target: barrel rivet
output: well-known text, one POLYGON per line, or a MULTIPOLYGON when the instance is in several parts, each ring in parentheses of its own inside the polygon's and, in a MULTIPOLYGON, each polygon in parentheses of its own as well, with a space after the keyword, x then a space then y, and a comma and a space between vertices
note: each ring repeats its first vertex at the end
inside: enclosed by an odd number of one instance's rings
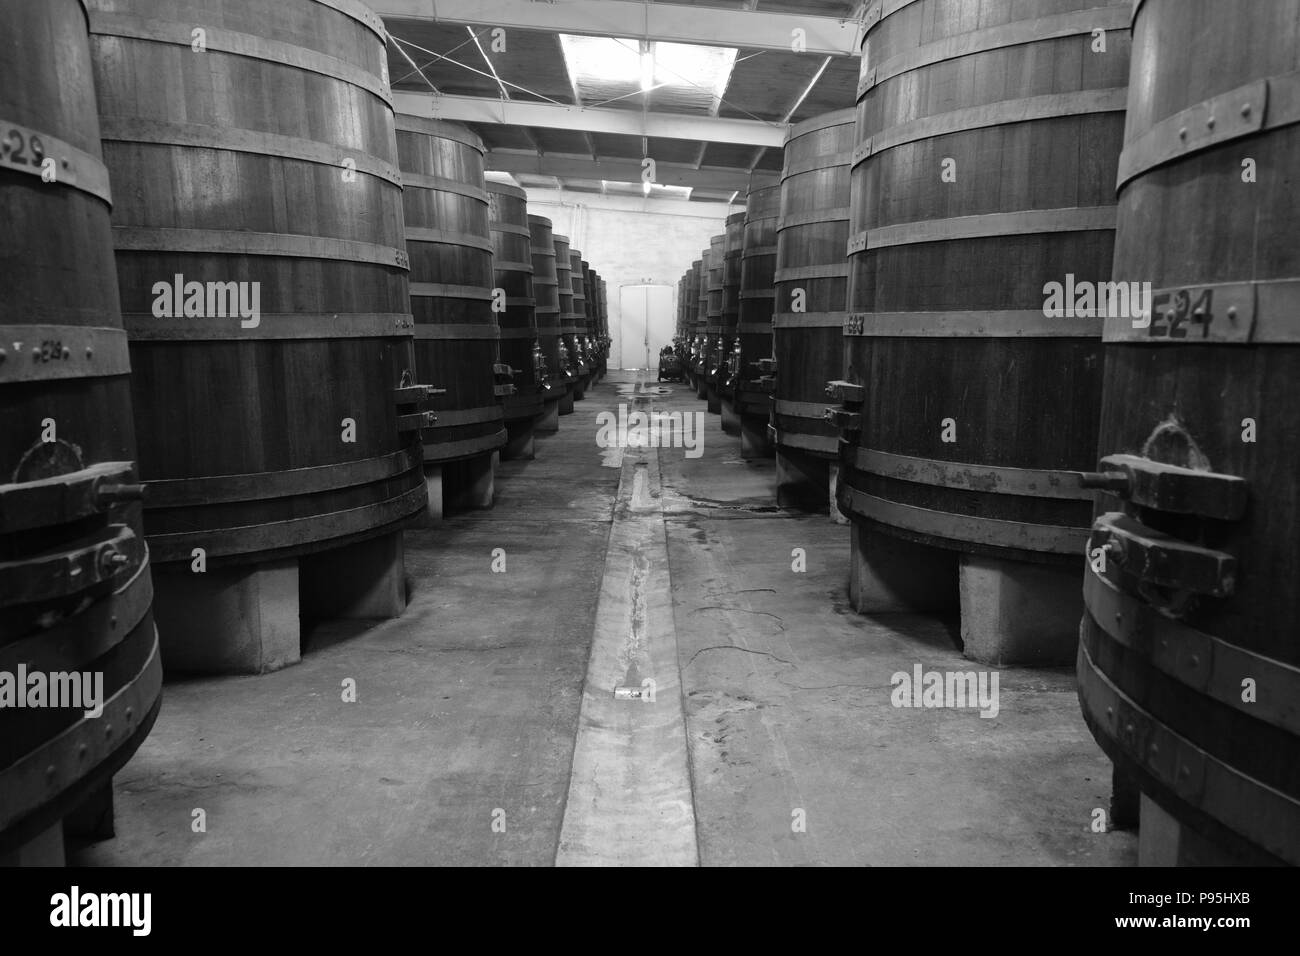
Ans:
POLYGON ((116 616, 112 616, 110 619, 110 627, 116 628, 118 624, 118 620, 116 616))
POLYGON ((111 738, 113 732, 113 728, 111 724, 105 726, 105 738, 111 738))
POLYGON ((125 710, 125 716, 129 722, 133 717, 133 708, 128 706, 125 710))
POLYGON ((1206 125, 1208 129, 1213 129, 1215 125, 1216 121, 1215 117, 1212 115, 1206 119, 1206 125))
POLYGON ((79 745, 78 751, 79 757, 83 758, 88 754, 88 749, 87 744, 83 743, 79 745))
POLYGON ((71 352, 70 348, 65 346, 62 350, 62 359, 66 360, 70 358, 71 352))
POLYGON ((0 362, 3 362, 7 356, 7 352, 2 348, 0 348, 0 362))
POLYGON ((1180 768, 1180 777, 1185 779, 1190 776, 1190 768, 1185 765, 1180 768))
POLYGON ((1126 724, 1125 732, 1128 736, 1132 736, 1135 732, 1135 728, 1133 723, 1126 724))
POLYGON ((55 777, 56 773, 56 768, 53 764, 46 767, 46 776, 51 779, 55 777))
POLYGON ((66 157, 62 157, 61 161, 64 168, 70 168, 70 160, 66 157))
POLYGON ((1238 312, 1237 308, 1234 305, 1227 310, 1227 314, 1230 320, 1235 320, 1237 316, 1238 312))
POLYGON ((86 357, 89 359, 93 358, 93 348, 87 345, 86 352, 86 357))
POLYGON ((1240 112, 1243 117, 1248 117, 1251 112, 1251 103, 1246 103, 1242 105, 1240 112))
POLYGON ((32 355, 34 360, 39 360, 41 356, 41 352, 40 348, 32 348, 32 355))
POLYGON ((1179 138, 1184 141, 1187 137, 1188 133, 1187 127, 1182 127, 1179 131, 1179 138))
POLYGON ((1159 754, 1158 745, 1154 743, 1150 745, 1149 751, 1150 755, 1154 757, 1159 754))
POLYGON ((1199 655, 1192 655, 1190 658, 1190 664, 1194 667, 1199 666, 1199 655))
POLYGON ((1114 716, 1114 708, 1109 706, 1106 710, 1106 714, 1107 718, 1113 720, 1114 716))
POLYGON ((1123 618, 1122 617, 1122 613, 1117 611, 1115 614, 1115 619, 1117 623, 1122 623, 1123 618))

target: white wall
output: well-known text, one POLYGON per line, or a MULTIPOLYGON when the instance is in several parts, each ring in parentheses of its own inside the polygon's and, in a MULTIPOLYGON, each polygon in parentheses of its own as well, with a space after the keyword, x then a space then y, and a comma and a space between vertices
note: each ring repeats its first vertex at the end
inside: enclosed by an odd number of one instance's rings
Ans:
POLYGON ((607 283, 611 345, 610 368, 618 367, 620 351, 626 368, 645 366, 644 325, 631 314, 625 330, 621 321, 620 286, 668 286, 667 320, 651 323, 651 338, 664 328, 663 341, 651 341, 651 363, 656 363, 659 349, 670 342, 675 324, 678 280, 714 236, 724 232, 727 215, 744 210, 743 204, 707 203, 602 195, 529 188, 528 213, 552 219, 556 233, 570 237, 571 243, 607 283))

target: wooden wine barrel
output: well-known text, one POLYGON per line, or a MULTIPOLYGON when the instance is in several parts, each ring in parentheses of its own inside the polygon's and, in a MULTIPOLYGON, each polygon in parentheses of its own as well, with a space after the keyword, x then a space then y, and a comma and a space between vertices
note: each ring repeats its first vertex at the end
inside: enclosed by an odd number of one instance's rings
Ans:
POLYGON ((703 273, 703 259, 698 259, 693 261, 687 273, 687 286, 684 305, 684 343, 685 353, 684 360, 689 381, 693 386, 697 385, 699 370, 698 358, 702 344, 698 321, 701 303, 701 277, 703 273))
POLYGON ((723 319, 724 283, 726 237, 725 233, 711 237, 705 290, 706 298, 705 353, 704 364, 707 387, 708 411, 715 413, 720 412, 719 383, 724 360, 723 319))
POLYGON ((718 376, 718 391, 724 403, 730 403, 738 379, 737 328, 739 317, 739 298, 741 274, 741 259, 743 251, 745 212, 740 212, 727 216, 723 260, 723 286, 721 324, 721 370, 718 376))
POLYGON ((842 331, 846 311, 848 267, 845 250, 849 234, 850 161, 853 149, 854 110, 839 110, 793 125, 787 134, 780 197, 780 220, 777 227, 773 335, 777 371, 773 404, 773 438, 779 454, 791 458, 835 459, 838 454, 838 433, 825 419, 825 383, 842 375, 842 331))
POLYGON ((89 0, 94 67, 106 161, 115 185, 113 228, 123 311, 131 341, 132 387, 142 475, 149 482, 145 527, 155 561, 190 562, 193 548, 204 549, 208 566, 283 558, 395 532, 423 511, 427 498, 422 473, 415 368, 399 173, 385 62, 385 35, 379 18, 359 4, 280 0, 272 13, 258 0, 89 0), (220 296, 238 291, 247 307, 236 314, 220 296), (204 52, 192 50, 192 31, 204 23, 204 52))
POLYGON ((500 363, 498 322, 491 303, 495 281, 489 199, 484 176, 482 141, 470 130, 458 124, 404 114, 396 116, 398 162, 402 177, 406 248, 410 263, 411 310, 415 321, 415 359, 420 378, 444 390, 429 403, 437 420, 422 431, 424 463, 437 464, 487 455, 506 444, 503 399, 514 391, 507 366, 500 363))
POLYGON ((764 373, 756 363, 773 355, 772 317, 774 309, 777 225, 779 221, 781 186, 773 185, 750 189, 747 195, 739 290, 737 384, 735 401, 737 412, 744 418, 760 418, 765 429, 772 407, 771 386, 759 384, 764 373))
POLYGON ((612 341, 610 331, 608 312, 608 294, 606 280, 596 272, 596 284, 599 290, 599 314, 598 331, 599 365, 602 377, 607 373, 608 359, 612 341))
POLYGON ((587 362, 584 344, 587 304, 585 277, 580 252, 570 248, 570 280, 572 291, 572 310, 567 319, 562 316, 562 328, 565 341, 575 368, 574 397, 579 400, 585 397, 585 391, 590 383, 590 368, 587 362))
POLYGON ((860 432, 848 435, 837 498, 842 512, 893 537, 996 559, 1066 566, 1079 562, 1092 507, 1074 469, 1089 468, 1095 444, 1101 381, 1099 319, 1045 315, 1046 286, 1070 280, 1104 282, 1110 275, 1115 220, 1114 173, 1119 152, 1129 51, 1127 2, 1100 8, 1091 0, 1038 0, 1004 9, 994 19, 955 17, 941 0, 921 0, 898 8, 869 27, 862 53, 871 66, 859 84, 849 316, 843 326, 846 378, 864 389, 860 432), (1103 30, 1106 52, 1093 52, 1093 30, 1103 30))
POLYGON ((564 390, 564 377, 560 354, 560 305, 556 250, 553 236, 552 221, 548 218, 529 214, 528 219, 530 234, 530 252, 534 269, 533 283, 536 302, 535 315, 545 378, 543 396, 546 401, 557 401, 564 390))
POLYGON ((493 249, 494 285, 505 294, 505 310, 497 314, 502 363, 512 368, 515 391, 504 398, 504 413, 507 424, 530 420, 544 412, 543 390, 544 380, 539 361, 540 357, 533 285, 533 267, 530 249, 531 237, 528 221, 526 192, 521 188, 498 182, 487 182, 493 249))
POLYGON ((0 864, 63 863, 60 821, 106 787, 148 734, 159 710, 162 672, 151 606, 152 584, 139 500, 127 338, 121 319, 111 233, 109 175, 102 159, 85 10, 77 0, 50 0, 40 3, 0 2, 0 31, 6 50, 0 68, 0 284, 0 607, 0 671, 10 676, 27 704, 28 678, 42 673, 52 690, 61 675, 102 675, 102 715, 85 717, 94 700, 71 707, 63 696, 30 710, 11 698, 0 711, 0 864))
POLYGON ((598 291, 594 286, 595 274, 586 260, 581 260, 585 298, 584 304, 585 310, 582 332, 579 338, 585 362, 588 368, 588 384, 594 384, 599 378, 598 363, 594 345, 594 329, 598 308, 598 291))
POLYGON ((1119 194, 1113 280, 1151 285, 1150 321, 1107 316, 1104 326, 1105 367, 1099 442, 1104 487, 1091 535, 1077 673, 1082 710, 1093 735, 1122 771, 1135 777, 1144 796, 1139 864, 1300 864, 1300 596, 1297 586, 1300 495, 1294 473, 1300 378, 1300 253, 1294 170, 1300 147, 1300 90, 1295 33, 1300 1, 1272 0, 1246 5, 1148 0, 1138 7, 1132 33, 1133 68, 1117 182, 1119 194))
POLYGON ((560 381, 563 392, 561 399, 560 414, 568 414, 573 412, 574 389, 579 379, 576 358, 570 349, 571 335, 564 330, 572 328, 573 318, 573 296, 570 241, 568 237, 553 234, 558 294, 560 336, 558 349, 560 358, 560 381))
POLYGON ((712 257, 712 246, 701 249, 697 278, 697 309, 694 330, 695 343, 692 354, 698 398, 707 398, 707 359, 709 344, 708 330, 709 299, 708 288, 712 257))

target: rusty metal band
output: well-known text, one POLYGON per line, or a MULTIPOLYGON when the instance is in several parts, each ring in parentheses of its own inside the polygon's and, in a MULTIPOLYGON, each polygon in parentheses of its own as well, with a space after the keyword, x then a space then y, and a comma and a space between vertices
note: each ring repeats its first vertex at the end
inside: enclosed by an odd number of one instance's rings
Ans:
POLYGON ((843 329, 846 313, 842 312, 806 312, 804 313, 775 313, 773 317, 772 328, 781 329, 810 328, 828 328, 843 329))
POLYGON ((1119 160, 1116 188, 1121 189, 1127 182, 1153 168, 1246 137, 1300 123, 1300 71, 1251 82, 1198 103, 1155 123, 1139 136, 1125 144, 1119 160))
POLYGON ((480 300, 493 300, 493 289, 478 286, 414 282, 410 282, 410 295, 414 297, 423 297, 480 300))
POLYGON ((401 180, 404 187, 426 189, 463 196, 485 204, 489 204, 489 198, 486 190, 457 180, 424 174, 402 171, 401 180))
POLYGON ((832 264, 825 264, 780 268, 776 269, 773 281, 778 283, 808 279, 821 279, 848 278, 848 262, 837 262, 832 264))
POLYGON ((487 188, 489 192, 525 201, 527 200, 527 192, 523 188, 514 186, 510 184, 491 180, 487 180, 487 188))
MULTIPOLYGON (((771 255, 775 255, 777 251, 777 245, 755 246, 751 246, 747 244, 742 253, 742 261, 748 259, 771 255)), ((773 216, 771 220, 779 223, 779 217, 773 216)))
POLYGON ((881 337, 931 337, 943 338, 966 337, 993 338, 1079 338, 1096 339, 1102 335, 1103 321, 1100 317, 1048 317, 1040 309, 949 312, 899 312, 877 313, 853 312, 846 314, 843 330, 844 336, 881 337))
MULTIPOLYGON (((253 59, 317 74, 346 83, 369 92, 391 107, 391 94, 382 78, 334 56, 285 42, 215 27, 203 26, 205 50, 209 53, 221 53, 253 59)), ((192 47, 192 30, 196 25, 97 10, 91 14, 91 34, 192 47)))
POLYGON ((94 602, 85 611, 63 618, 49 628, 0 646, 0 671, 14 672, 19 664, 26 664, 29 671, 65 671, 80 670, 119 644, 143 618, 150 608, 153 596, 152 579, 149 569, 148 551, 145 547, 144 558, 136 567, 133 574, 108 595, 94 602))
POLYGON ((424 460, 426 464, 458 458, 502 447, 508 441, 508 432, 502 428, 489 435, 448 442, 426 442, 423 447, 424 451, 424 460))
POLYGON ((363 151, 298 137, 233 127, 161 121, 132 117, 105 116, 101 120, 101 137, 104 142, 141 143, 172 147, 189 147, 275 157, 346 169, 345 161, 351 160, 357 172, 400 186, 403 179, 397 167, 363 151))
POLYGON ((1300 847, 1300 802, 1238 771, 1174 731, 1118 689, 1094 663, 1084 643, 1080 642, 1077 673, 1080 700, 1085 710, 1106 733, 1113 746, 1121 750, 1135 764, 1169 789, 1173 794, 1261 848, 1293 864, 1300 862, 1295 848, 1300 847))
POLYGON ((534 327, 520 327, 516 328, 500 328, 500 339, 533 339, 537 337, 537 329, 534 327))
MULTIPOLYGON (((8 137, 14 132, 18 133, 24 145, 30 147, 33 138, 40 143, 43 158, 55 160, 55 179, 47 184, 54 188, 61 185, 79 190, 103 201, 111 208, 112 202, 108 169, 100 159, 57 137, 11 121, 0 119, 0 137, 8 137)), ((44 170, 40 162, 32 163, 14 159, 12 150, 0 151, 0 170, 7 170, 42 178, 44 170)))
POLYGON ((1300 730, 1300 669, 1210 635, 1160 613, 1144 601, 1130 595, 1090 568, 1085 571, 1084 600, 1095 624, 1116 642, 1145 657, 1153 667, 1219 703, 1297 736, 1300 730), (1242 679, 1252 677, 1263 692, 1252 702, 1242 701, 1242 679))
POLYGON ((833 127, 853 124, 856 117, 856 108, 850 107, 818 115, 792 125, 787 129, 784 145, 788 147, 791 142, 803 136, 833 127))
POLYGON ((372 31, 382 42, 386 43, 388 38, 381 17, 359 0, 313 0, 318 4, 335 10, 357 21, 372 31))
POLYGON ((747 323, 741 322, 736 328, 737 334, 751 334, 766 335, 772 332, 772 327, 771 323, 747 323))
POLYGON ((507 310, 497 313, 499 322, 510 314, 510 309, 515 308, 522 308, 531 310, 536 304, 535 298, 531 297, 506 297, 504 301, 507 307, 507 310))
POLYGON ((466 409, 440 410, 436 412, 438 420, 431 428, 436 429, 499 421, 503 418, 503 412, 500 404, 466 409))
POLYGON ((493 249, 490 238, 464 232, 417 227, 413 227, 408 225, 405 230, 405 234, 408 244, 412 242, 426 242, 472 248, 481 250, 491 253, 493 249))
POLYGON ((799 226, 814 225, 833 222, 846 221, 850 218, 850 207, 835 207, 837 208, 818 209, 782 217, 779 221, 778 233, 787 229, 799 226))
POLYGON ((530 246, 530 252, 532 256, 539 256, 553 259, 558 258, 553 248, 549 249, 530 246))
POLYGON ((3 327, 4 340, 0 344, 5 356, 0 362, 0 385, 5 384, 105 377, 130 374, 130 367, 127 332, 122 329, 84 326, 49 325, 8 325, 3 327))
POLYGON ((919 0, 872 0, 864 12, 862 22, 862 28, 864 32, 871 29, 883 19, 919 0))
POLYGON ((822 423, 824 413, 829 404, 828 402, 799 402, 774 399, 774 411, 778 414, 795 417, 815 420, 822 423))
POLYGON ((94 463, 78 470, 21 482, 0 483, 0 535, 72 523, 87 517, 105 514, 110 506, 99 501, 99 492, 103 485, 135 482, 135 463, 131 461, 103 461, 94 463))
POLYGON ((239 315, 221 318, 157 318, 147 313, 123 313, 123 320, 131 342, 209 341, 314 340, 357 338, 411 338, 415 326, 411 315, 402 313, 355 314, 351 313, 262 313, 257 327, 243 328, 239 315))
POLYGON ((770 426, 773 441, 782 447, 811 452, 828 457, 835 457, 838 452, 838 438, 783 431, 778 426, 770 426))
POLYGON ((849 255, 864 251, 899 245, 1007 236, 1062 232, 1115 230, 1118 208, 1113 205, 1103 206, 1029 210, 900 223, 861 232, 850 238, 847 251, 849 255))
POLYGON ((551 287, 558 287, 558 282, 555 278, 551 278, 544 275, 539 277, 535 273, 533 281, 534 286, 551 287))
POLYGON ((1295 321, 1300 312, 1300 278, 1217 284, 1153 291, 1152 302, 1168 296, 1171 301, 1178 296, 1186 296, 1189 302, 1195 302, 1208 292, 1212 295, 1212 308, 1207 315, 1185 317, 1174 329, 1167 318, 1157 314, 1146 327, 1134 327, 1132 317, 1110 317, 1105 320, 1103 340, 1108 343, 1116 342, 1157 345, 1300 344, 1300 324, 1295 321))
POLYGON ((843 171, 847 174, 850 169, 851 151, 847 151, 828 156, 813 157, 802 161, 788 162, 784 168, 781 179, 782 183, 799 176, 820 172, 836 175, 843 171))
POLYGON ((135 227, 113 226, 113 240, 116 251, 141 251, 167 253, 205 253, 235 255, 260 255, 344 261, 389 266, 409 270, 409 260, 404 249, 358 241, 314 236, 233 230, 194 229, 165 227, 135 227))
POLYGON ((224 557, 294 547, 315 542, 345 537, 392 524, 422 509, 427 501, 427 490, 422 482, 407 491, 386 500, 342 511, 246 526, 151 535, 147 537, 155 560, 161 562, 190 560, 192 547, 204 547, 209 557, 224 557))
POLYGON ((534 265, 530 262, 519 262, 494 258, 494 269, 499 272, 525 273, 530 275, 534 273, 534 265))
POLYGON ((1070 116, 1115 112, 1122 113, 1126 110, 1127 87, 1083 90, 1069 93, 1049 94, 988 104, 983 106, 937 114, 897 125, 860 142, 851 155, 851 165, 855 167, 870 157, 904 144, 977 129, 1070 116))
POLYGON ((396 131, 414 133, 451 141, 468 147, 481 154, 486 153, 486 148, 479 137, 467 128, 451 122, 430 117, 420 117, 412 114, 394 113, 394 122, 396 131))
POLYGON ((477 324, 469 323, 447 324, 417 324, 414 331, 416 340, 494 340, 500 338, 500 331, 494 320, 490 323, 477 324))
POLYGON ((918 47, 895 56, 872 68, 860 77, 856 93, 859 98, 875 85, 887 79, 941 62, 1009 47, 1090 34, 1095 29, 1128 29, 1131 10, 1125 5, 1112 5, 1029 20, 1017 21, 994 27, 963 33, 918 47))
POLYGON ((775 299, 775 290, 770 288, 766 289, 741 291, 738 297, 742 300, 753 299, 775 299))
POLYGON ((180 507, 194 507, 290 497, 332 491, 387 480, 417 467, 420 460, 413 447, 406 447, 396 452, 381 456, 342 463, 279 471, 147 481, 146 511, 180 507))
POLYGON ((527 227, 511 223, 496 221, 490 221, 489 225, 490 231, 511 234, 531 239, 531 232, 527 227))
POLYGON ((152 645, 149 656, 141 670, 103 704, 102 714, 97 719, 82 718, 0 772, 0 789, 7 797, 0 805, 0 832, 53 800, 84 778, 86 774, 131 740, 138 726, 147 721, 161 692, 162 672, 156 629, 151 628, 148 637, 152 645))
POLYGON ((889 526, 939 538, 1030 551, 1067 555, 1081 554, 1090 532, 1086 529, 977 517, 927 509, 878 498, 841 484, 840 493, 854 513, 889 526))
POLYGON ((900 455, 857 447, 845 456, 851 467, 869 474, 922 484, 987 493, 1044 498, 1091 501, 1096 493, 1082 486, 1082 472, 1030 469, 947 461, 900 455))

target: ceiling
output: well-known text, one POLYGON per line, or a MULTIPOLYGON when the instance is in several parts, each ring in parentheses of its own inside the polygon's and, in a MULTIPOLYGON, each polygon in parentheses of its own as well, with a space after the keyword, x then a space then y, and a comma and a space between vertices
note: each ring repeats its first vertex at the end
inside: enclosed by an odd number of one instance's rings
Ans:
POLYGON ((719 0, 646 3, 616 0, 371 0, 389 31, 388 68, 397 111, 458 121, 472 128, 488 146, 487 168, 511 174, 521 185, 623 195, 640 191, 643 156, 655 161, 655 183, 649 197, 701 201, 742 200, 749 183, 775 179, 781 170, 783 133, 790 123, 853 105, 858 71, 856 51, 861 5, 855 0, 719 0), (603 76, 581 71, 589 53, 633 69, 603 76), (679 71, 697 60, 720 77, 716 87, 679 71), (648 59, 652 71, 643 82, 635 70, 648 59))

